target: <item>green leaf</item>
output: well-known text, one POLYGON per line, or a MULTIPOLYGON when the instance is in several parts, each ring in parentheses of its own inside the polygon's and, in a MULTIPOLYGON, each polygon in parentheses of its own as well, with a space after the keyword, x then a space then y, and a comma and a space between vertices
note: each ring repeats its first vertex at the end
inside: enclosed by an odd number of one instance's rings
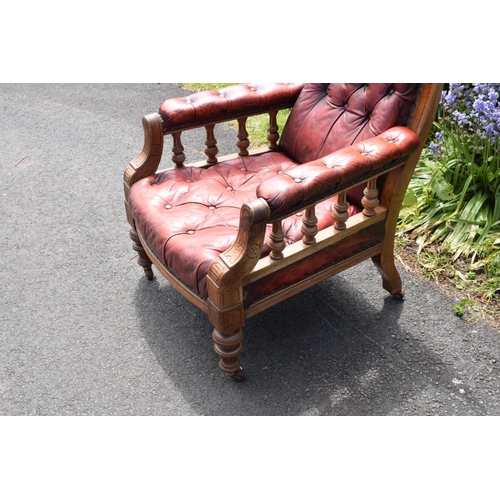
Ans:
POLYGON ((410 207, 414 205, 418 202, 418 199, 413 189, 409 188, 408 189, 403 200, 403 206, 406 207, 410 207))
POLYGON ((432 188, 437 197, 442 201, 448 201, 452 200, 455 196, 453 190, 453 186, 449 183, 445 181, 443 177, 436 177, 432 184, 432 188))

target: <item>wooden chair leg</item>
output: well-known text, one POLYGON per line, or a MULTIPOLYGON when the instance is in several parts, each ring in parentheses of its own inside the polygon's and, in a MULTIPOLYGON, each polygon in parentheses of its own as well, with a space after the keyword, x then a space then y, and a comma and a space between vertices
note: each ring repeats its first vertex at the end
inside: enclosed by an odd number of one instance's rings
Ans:
POLYGON ((395 266, 393 253, 390 254, 386 253, 381 253, 371 258, 373 262, 381 274, 383 282, 383 288, 391 294, 395 299, 402 300, 404 297, 404 292, 402 289, 402 283, 401 278, 395 266))
POLYGON ((242 350, 242 342, 243 334, 241 328, 230 334, 225 334, 214 328, 212 337, 215 343, 214 347, 215 351, 219 357, 219 368, 225 373, 230 376, 233 380, 240 381, 244 380, 245 376, 243 371, 240 365, 239 356, 242 350))
POLYGON ((130 237, 133 242, 132 248, 138 253, 138 264, 142 266, 144 270, 146 276, 148 280, 153 280, 154 275, 152 269, 152 263, 141 244, 139 237, 136 231, 132 228, 130 232, 130 237))

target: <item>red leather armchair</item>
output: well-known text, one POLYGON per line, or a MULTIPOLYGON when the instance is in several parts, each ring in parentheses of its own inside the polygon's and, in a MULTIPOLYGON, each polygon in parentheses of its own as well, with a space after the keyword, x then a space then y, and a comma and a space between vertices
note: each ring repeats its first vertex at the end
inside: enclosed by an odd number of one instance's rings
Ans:
POLYGON ((247 318, 370 257, 381 273, 383 287, 396 298, 403 298, 401 280, 394 264, 393 247, 396 222, 404 194, 434 119, 442 89, 442 84, 296 84, 234 85, 218 91, 200 92, 186 98, 167 99, 157 112, 143 117, 144 149, 127 167, 124 176, 126 213, 132 228, 130 235, 148 279, 153 279, 152 264, 189 300, 207 314, 214 327, 213 336, 221 370, 239 381, 244 377, 239 358, 242 348, 242 328, 247 318), (196 127, 206 128, 205 162, 187 165, 181 136, 183 131, 196 127), (236 145, 238 153, 219 158, 214 129, 215 123, 237 120, 236 145), (248 115, 269 114, 268 147, 250 150, 246 122, 248 115), (172 163, 159 171, 165 135, 173 136, 172 163), (280 137, 276 121, 278 109, 293 108, 280 137))

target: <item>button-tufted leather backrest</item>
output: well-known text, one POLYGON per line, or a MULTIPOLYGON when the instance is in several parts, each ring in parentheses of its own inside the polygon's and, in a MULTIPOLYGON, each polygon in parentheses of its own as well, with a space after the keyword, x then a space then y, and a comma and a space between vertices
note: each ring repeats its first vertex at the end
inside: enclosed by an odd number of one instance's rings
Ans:
POLYGON ((359 141, 376 136, 396 125, 408 125, 419 94, 420 84, 394 83, 349 84, 341 83, 315 83, 305 85, 294 106, 283 131, 280 143, 281 150, 299 163, 303 163, 314 160, 359 141))

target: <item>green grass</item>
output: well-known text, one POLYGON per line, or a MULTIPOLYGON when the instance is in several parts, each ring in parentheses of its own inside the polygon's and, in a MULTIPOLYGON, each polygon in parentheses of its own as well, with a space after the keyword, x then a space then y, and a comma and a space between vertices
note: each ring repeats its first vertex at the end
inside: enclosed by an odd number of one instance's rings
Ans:
POLYGON ((181 84, 183 88, 189 91, 194 92, 202 91, 207 90, 216 90, 233 84, 231 83, 185 83, 181 84))
MULTIPOLYGON (((250 138, 252 147, 259 147, 267 144, 267 128, 269 123, 269 119, 267 114, 261 115, 249 117, 247 121, 247 128, 250 138)), ((277 122, 280 133, 282 131, 291 110, 279 110, 277 117, 277 122)))
POLYGON ((453 298, 456 302, 453 308, 456 314, 465 319, 489 319, 500 332, 500 297, 496 294, 487 296, 484 291, 489 289, 484 283, 485 279, 484 273, 471 271, 465 257, 453 261, 450 255, 436 245, 425 246, 418 254, 416 242, 403 234, 395 239, 395 256, 408 273, 419 275, 433 282, 439 287, 445 290, 448 295, 453 298))

